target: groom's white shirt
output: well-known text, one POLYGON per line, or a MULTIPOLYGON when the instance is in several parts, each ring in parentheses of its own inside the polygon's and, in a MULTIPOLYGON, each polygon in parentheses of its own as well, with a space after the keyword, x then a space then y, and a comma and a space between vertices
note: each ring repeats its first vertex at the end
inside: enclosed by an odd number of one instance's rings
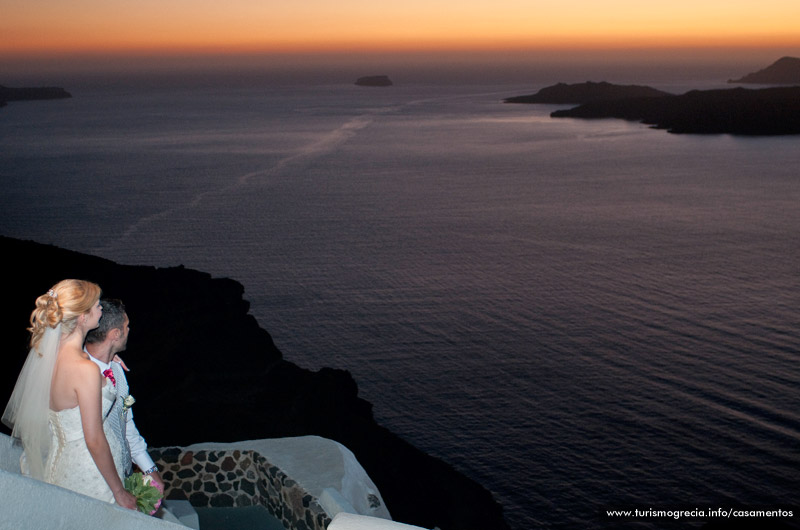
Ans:
MULTIPOLYGON (((126 412, 126 423, 125 427, 126 437, 129 446, 132 461, 142 470, 147 470, 154 466, 154 462, 147 452, 147 445, 144 439, 140 434, 133 420, 133 411, 130 407, 126 412)), ((111 367, 111 363, 106 363, 94 357, 90 353, 89 357, 100 369, 101 373, 111 367)), ((124 371, 121 367, 117 372, 125 379, 124 371)), ((124 398, 124 396, 119 397, 124 398)))

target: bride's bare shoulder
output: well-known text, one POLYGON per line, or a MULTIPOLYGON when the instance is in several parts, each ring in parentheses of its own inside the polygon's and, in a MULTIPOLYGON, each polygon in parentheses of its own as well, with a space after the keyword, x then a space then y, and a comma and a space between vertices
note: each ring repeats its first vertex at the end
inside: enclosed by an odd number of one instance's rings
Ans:
POLYGON ((78 350, 64 348, 59 351, 59 356, 51 384, 51 408, 56 411, 75 407, 80 401, 80 396, 90 396, 99 395, 103 377, 96 365, 78 350))
POLYGON ((90 360, 88 354, 76 348, 66 348, 59 352, 59 362, 60 368, 80 377, 85 377, 100 378, 101 374, 96 364, 90 360))

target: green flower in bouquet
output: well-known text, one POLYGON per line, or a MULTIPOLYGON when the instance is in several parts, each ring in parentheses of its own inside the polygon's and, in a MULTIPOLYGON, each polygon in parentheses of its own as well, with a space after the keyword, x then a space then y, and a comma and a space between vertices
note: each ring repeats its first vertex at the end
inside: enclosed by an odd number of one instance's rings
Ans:
POLYGON ((161 504, 163 497, 163 491, 160 490, 157 483, 150 477, 137 472, 132 474, 124 480, 124 488, 136 498, 137 507, 139 511, 147 514, 152 515, 157 511, 161 504))

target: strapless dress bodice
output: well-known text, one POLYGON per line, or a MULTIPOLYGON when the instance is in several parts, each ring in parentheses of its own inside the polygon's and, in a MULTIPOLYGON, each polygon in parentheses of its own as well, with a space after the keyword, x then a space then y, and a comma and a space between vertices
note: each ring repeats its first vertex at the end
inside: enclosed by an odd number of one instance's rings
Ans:
MULTIPOLYGON (((80 406, 59 411, 50 411, 49 417, 52 436, 50 453, 48 458, 45 476, 46 481, 108 502, 114 502, 114 497, 107 483, 100 473, 86 445, 81 419, 80 406)), ((102 389, 102 407, 103 427, 118 474, 122 477, 120 453, 121 449, 120 443, 105 421, 116 399, 116 392, 110 381, 102 389)))

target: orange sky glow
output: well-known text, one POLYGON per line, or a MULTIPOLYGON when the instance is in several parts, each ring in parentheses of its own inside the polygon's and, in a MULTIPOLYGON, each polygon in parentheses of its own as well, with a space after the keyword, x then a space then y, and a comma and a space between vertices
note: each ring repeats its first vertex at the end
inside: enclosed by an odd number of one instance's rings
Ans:
POLYGON ((103 0, 27 0, 23 2, 0 0, 3 15, 0 19, 0 56, 41 55, 65 53, 192 53, 386 51, 621 48, 628 47, 800 47, 800 3, 795 0, 678 0, 656 3, 633 0, 497 0, 493 2, 473 0, 405 0, 401 2, 376 2, 372 0, 306 0, 299 2, 260 0, 186 0, 122 2, 103 0))

